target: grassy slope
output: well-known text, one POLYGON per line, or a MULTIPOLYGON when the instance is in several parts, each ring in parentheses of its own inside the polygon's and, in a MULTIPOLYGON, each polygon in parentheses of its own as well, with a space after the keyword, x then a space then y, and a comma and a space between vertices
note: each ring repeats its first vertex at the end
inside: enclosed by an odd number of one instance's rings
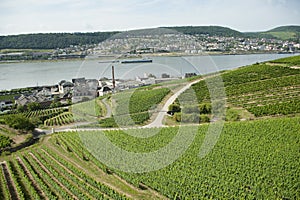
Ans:
MULTIPOLYGON (((295 66, 299 66, 300 60, 300 56, 293 57, 280 59, 267 63, 257 64, 240 68, 235 70, 229 71, 222 74, 222 78, 224 83, 227 98, 227 102, 235 107, 243 107, 257 116, 266 116, 280 114, 282 115, 299 113, 300 109, 299 103, 300 99, 299 95, 300 91, 300 69, 294 68, 295 66), (292 68, 288 66, 294 66, 292 68)), ((210 101, 210 95, 206 85, 207 81, 202 81, 192 87, 198 97, 199 103, 203 102, 210 101)))

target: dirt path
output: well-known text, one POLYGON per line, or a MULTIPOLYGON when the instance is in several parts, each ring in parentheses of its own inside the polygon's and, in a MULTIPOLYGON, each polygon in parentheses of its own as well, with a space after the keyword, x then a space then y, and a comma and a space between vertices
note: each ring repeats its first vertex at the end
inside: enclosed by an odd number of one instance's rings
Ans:
POLYGON ((161 127, 163 126, 163 120, 166 114, 167 114, 168 108, 180 95, 181 94, 192 86, 192 85, 197 83, 205 79, 203 78, 196 80, 187 84, 177 91, 167 100, 162 108, 159 112, 154 121, 149 124, 145 126, 144 127, 144 128, 161 127))
POLYGON ((112 113, 112 111, 111 107, 107 102, 107 98, 104 98, 102 101, 103 105, 104 104, 106 108, 106 116, 105 114, 104 118, 108 118, 111 117, 112 113))
POLYGON ((1 165, 6 183, 7 184, 11 199, 13 200, 17 200, 21 199, 19 197, 13 181, 6 164, 6 162, 2 162, 1 165))

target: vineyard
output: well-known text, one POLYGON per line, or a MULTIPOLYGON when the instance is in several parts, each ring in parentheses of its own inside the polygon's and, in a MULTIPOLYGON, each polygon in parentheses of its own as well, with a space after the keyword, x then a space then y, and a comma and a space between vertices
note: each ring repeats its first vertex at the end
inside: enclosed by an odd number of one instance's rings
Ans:
POLYGON ((166 88, 159 88, 161 89, 138 90, 131 91, 127 92, 123 92, 112 96, 112 101, 115 102, 114 114, 114 118, 118 125, 128 125, 141 124, 148 120, 158 104, 160 103, 167 94, 169 94, 170 90, 166 88))
POLYGON ((35 111, 25 112, 21 113, 27 118, 37 121, 37 122, 42 124, 45 126, 60 126, 65 125, 76 122, 81 122, 90 120, 94 120, 101 115, 101 109, 98 102, 101 101, 98 99, 88 101, 84 102, 75 104, 70 107, 65 107, 46 109, 37 110, 35 111))
MULTIPOLYGON (((125 173, 111 168, 109 173, 116 173, 137 187, 142 183, 156 190, 171 199, 236 199, 240 198, 247 199, 300 199, 298 182, 300 173, 299 150, 299 143, 300 117, 293 118, 279 118, 248 122, 225 123, 221 136, 213 150, 203 160, 198 157, 200 147, 209 126, 205 125, 199 127, 195 140, 189 148, 180 158, 170 165, 160 170, 141 174, 125 173)), ((127 151, 147 153, 158 150, 170 142, 177 135, 178 127, 162 128, 158 134, 150 138, 138 138, 132 136, 147 134, 158 130, 148 129, 131 130, 130 136, 122 131, 90 132, 71 132, 52 135, 52 145, 62 147, 66 153, 74 155, 77 159, 84 160, 89 163, 96 165, 104 171, 108 171, 107 167, 101 163, 84 147, 81 139, 86 135, 93 144, 88 144, 87 148, 98 147, 99 134, 104 134, 115 144, 127 151)), ((57 154, 46 147, 41 150, 32 150, 30 154, 25 154, 22 159, 36 165, 45 165, 49 171, 51 166, 58 168, 56 160, 75 173, 75 169, 71 168, 68 163, 58 158, 57 154)), ((184 130, 189 134, 192 128, 187 126, 184 130)), ((59 178, 49 177, 54 181, 59 178)), ((67 181, 63 179, 57 182, 67 181)), ((84 190, 83 186, 79 189, 84 190)))
POLYGON ((225 122, 220 135, 207 135, 208 131, 214 129, 218 123, 203 124, 199 126, 189 125, 155 128, 137 128, 132 125, 145 123, 158 110, 172 90, 155 85, 117 93, 106 98, 111 105, 104 105, 100 98, 76 104, 69 107, 54 108, 0 116, 0 150, 14 147, 17 136, 24 136, 25 131, 11 126, 7 123, 26 119, 27 123, 38 122, 45 127, 60 126, 78 122, 101 122, 97 126, 107 127, 132 126, 125 129, 98 129, 94 128, 83 130, 79 129, 72 131, 62 128, 62 132, 43 136, 32 146, 21 147, 15 152, 1 152, 0 161, 0 200, 51 199, 114 199, 118 200, 133 199, 172 199, 176 200, 195 199, 300 199, 300 153, 299 148, 300 138, 299 134, 300 126, 300 56, 297 56, 243 67, 221 73, 222 83, 218 82, 218 77, 211 75, 203 81, 198 82, 180 96, 169 109, 175 112, 174 117, 178 122, 184 118, 189 122, 208 122, 214 119, 213 109, 223 109, 221 102, 213 102, 210 98, 218 98, 222 94, 219 88, 224 84, 227 110, 226 120, 239 122, 225 122), (240 109, 251 115, 255 120, 239 121, 240 109), (200 157, 200 151, 208 147, 202 144, 208 141, 212 148, 205 157, 200 157), (154 167, 162 163, 168 163, 160 169, 144 172, 150 162, 154 167), (146 158, 144 162, 138 162, 137 157, 126 157, 126 153, 146 158), (104 117, 108 106, 112 106, 112 117, 104 117), (126 165, 130 166, 130 172, 119 170, 126 165), (113 168, 110 161, 117 161, 117 167, 113 168), (161 151, 163 157, 152 156, 161 151), (176 159, 171 163, 166 162, 171 157, 176 159), (113 151, 109 147, 109 141, 114 145, 113 151), (107 158, 106 162, 102 161, 103 156, 107 158), (216 93, 211 95, 208 91, 216 93))
POLYGON ((289 65, 290 66, 296 65, 299 66, 300 64, 300 56, 292 56, 294 57, 283 58, 271 61, 270 62, 270 63, 285 64, 289 65))
MULTIPOLYGON (((224 84, 228 103, 236 107, 243 107, 258 117, 273 115, 284 115, 300 113, 300 69, 277 65, 259 64, 243 67, 238 69, 223 73, 222 77, 224 84)), ((210 94, 206 83, 214 83, 215 76, 206 80, 193 85, 189 92, 194 91, 196 93, 199 103, 204 102, 210 102, 210 94)), ((291 58, 285 58, 284 61, 293 60, 290 62, 295 62, 293 57, 291 58)), ((188 101, 188 95, 181 95, 188 101)))
POLYGON ((16 155, 9 160, 1 163, 1 172, 0 174, 1 188, 0 198, 3 199, 79 199, 129 199, 124 195, 119 193, 108 186, 95 180, 83 172, 74 165, 65 160, 52 150, 47 148, 37 149, 16 155))

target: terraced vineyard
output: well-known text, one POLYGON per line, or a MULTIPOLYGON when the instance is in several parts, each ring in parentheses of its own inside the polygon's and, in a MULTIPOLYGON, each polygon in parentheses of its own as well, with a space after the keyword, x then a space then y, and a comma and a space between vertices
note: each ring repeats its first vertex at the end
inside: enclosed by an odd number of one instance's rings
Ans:
POLYGON ((57 115, 62 113, 68 111, 68 108, 55 108, 51 109, 45 109, 34 111, 27 112, 23 113, 26 117, 31 118, 39 117, 40 118, 50 118, 57 115))
MULTIPOLYGON (((300 198, 299 187, 300 164, 299 159, 299 143, 300 117, 295 118, 279 118, 248 122, 227 123, 223 129, 221 136, 213 150, 203 159, 198 158, 198 154, 208 126, 204 125, 200 127, 194 141, 188 150, 176 161, 167 167, 160 170, 142 174, 126 173, 110 169, 132 183, 138 187, 141 182, 172 199, 176 198, 181 199, 233 199, 240 198, 251 199, 255 198, 262 199, 296 199, 300 198)), ((148 139, 138 139, 120 131, 92 132, 73 132, 57 134, 51 140, 57 142, 65 149, 75 155, 80 159, 85 159, 97 165, 104 170, 106 170, 105 165, 96 160, 82 144, 81 139, 85 136, 95 143, 88 145, 89 148, 97 146, 101 134, 105 134, 113 143, 128 151, 137 152, 151 152, 160 149, 171 141, 177 133, 178 129, 174 127, 172 128, 164 128, 156 135, 148 139)), ((142 134, 158 130, 147 129, 145 130, 132 130, 131 135, 142 134)), ((186 127, 185 130, 188 134, 192 127, 186 127)), ((129 163, 134 161, 127 160, 129 163)))
MULTIPOLYGON (((290 63, 299 63, 300 57, 295 57, 282 59, 282 63, 284 61, 285 65, 259 64, 244 67, 224 73, 222 77, 224 84, 227 97, 227 102, 235 107, 243 107, 252 113, 257 117, 273 115, 283 115, 300 113, 300 69, 286 66, 290 64, 288 62, 290 59, 290 63)), ((214 83, 214 77, 204 81, 202 81, 194 85, 191 90, 195 91, 199 101, 199 103, 204 102, 210 102, 210 95, 206 83, 209 82, 214 83)))
POLYGON ((116 105, 114 112, 114 118, 119 125, 128 125, 141 124, 149 119, 152 114, 153 110, 163 99, 170 91, 169 89, 165 88, 158 88, 160 89, 142 90, 138 90, 127 92, 120 93, 112 96, 113 100, 116 105))
POLYGON ((2 163, 1 166, 2 167, 0 180, 1 182, 1 199, 79 199, 128 199, 126 196, 117 192, 108 186, 94 180, 94 179, 83 172, 74 165, 65 160, 52 150, 45 148, 40 150, 34 149, 24 153, 16 155, 10 160, 2 163))

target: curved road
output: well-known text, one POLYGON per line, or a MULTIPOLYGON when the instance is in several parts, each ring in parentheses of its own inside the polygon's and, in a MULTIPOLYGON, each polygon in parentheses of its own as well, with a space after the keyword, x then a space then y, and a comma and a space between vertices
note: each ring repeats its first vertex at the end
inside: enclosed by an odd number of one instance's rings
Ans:
MULTIPOLYGON (((54 129, 54 132, 64 132, 77 130, 78 131, 82 131, 103 130, 118 130, 122 129, 139 128, 148 128, 159 127, 163 127, 163 120, 166 114, 167 114, 168 108, 179 96, 181 94, 188 89, 194 84, 199 82, 200 81, 205 79, 203 78, 196 80, 189 83, 183 87, 171 96, 166 102, 163 107, 158 113, 158 114, 154 120, 149 124, 141 127, 118 128, 75 128, 80 124, 76 124, 63 127, 59 127, 56 129, 54 129)), ((53 132, 52 130, 48 130, 36 129, 36 133, 39 133, 34 137, 36 138, 41 136, 42 135, 54 133, 53 132)), ((111 117, 112 111, 111 113, 111 108, 106 101, 108 99, 103 99, 102 101, 104 104, 107 110, 106 116, 104 117, 111 117)), ((87 122, 86 122, 81 124, 87 124, 87 122)))
POLYGON ((202 78, 195 81, 191 82, 182 88, 170 97, 166 102, 162 109, 158 114, 158 115, 154 121, 147 125, 143 126, 144 128, 161 127, 163 126, 163 120, 165 116, 167 113, 169 107, 180 95, 181 94, 188 89, 194 84, 200 82, 198 81, 205 80, 202 78))

